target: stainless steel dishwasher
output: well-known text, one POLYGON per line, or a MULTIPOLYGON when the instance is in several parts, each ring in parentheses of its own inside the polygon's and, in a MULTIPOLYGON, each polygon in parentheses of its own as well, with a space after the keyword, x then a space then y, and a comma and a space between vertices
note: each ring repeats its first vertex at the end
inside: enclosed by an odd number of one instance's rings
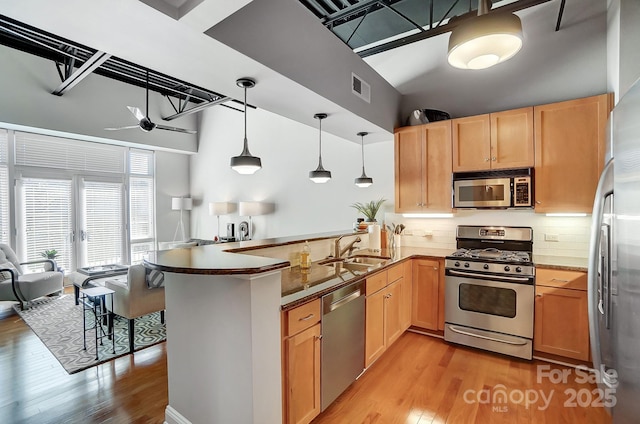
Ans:
POLYGON ((322 300, 323 313, 322 317, 321 362, 321 410, 323 411, 364 371, 365 339, 365 280, 348 285, 324 296, 322 300))

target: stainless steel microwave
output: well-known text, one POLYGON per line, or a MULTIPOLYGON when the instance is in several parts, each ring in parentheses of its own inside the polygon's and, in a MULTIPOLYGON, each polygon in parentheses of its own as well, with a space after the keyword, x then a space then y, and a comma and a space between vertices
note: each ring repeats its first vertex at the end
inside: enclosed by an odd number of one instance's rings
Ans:
POLYGON ((499 172, 477 173, 455 173, 453 177, 453 208, 533 208, 533 180, 532 169, 499 172))

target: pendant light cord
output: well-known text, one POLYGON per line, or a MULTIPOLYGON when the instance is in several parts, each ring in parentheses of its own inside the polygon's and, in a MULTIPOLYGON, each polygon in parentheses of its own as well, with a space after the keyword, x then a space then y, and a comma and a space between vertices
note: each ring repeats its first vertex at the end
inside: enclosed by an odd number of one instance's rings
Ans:
POLYGON ((243 151, 248 151, 247 130, 247 87, 248 86, 244 85, 244 147, 243 151))
POLYGON ((363 143, 364 135, 361 135, 361 150, 362 160, 362 164, 363 176, 365 173, 365 169, 364 154, 364 150, 363 143))
POLYGON ((322 119, 318 119, 319 121, 319 166, 322 167, 322 160, 321 153, 322 147, 321 149, 322 139, 321 135, 322 133, 322 119))

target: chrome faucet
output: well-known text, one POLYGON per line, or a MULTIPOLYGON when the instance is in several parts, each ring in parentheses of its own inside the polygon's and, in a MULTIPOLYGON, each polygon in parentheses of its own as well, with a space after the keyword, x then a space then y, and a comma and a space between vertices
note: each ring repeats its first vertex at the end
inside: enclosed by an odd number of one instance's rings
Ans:
POLYGON ((357 236, 343 248, 340 247, 340 240, 347 235, 343 235, 339 237, 334 241, 334 258, 341 258, 348 251, 350 256, 353 251, 355 247, 355 244, 361 241, 361 237, 357 236))

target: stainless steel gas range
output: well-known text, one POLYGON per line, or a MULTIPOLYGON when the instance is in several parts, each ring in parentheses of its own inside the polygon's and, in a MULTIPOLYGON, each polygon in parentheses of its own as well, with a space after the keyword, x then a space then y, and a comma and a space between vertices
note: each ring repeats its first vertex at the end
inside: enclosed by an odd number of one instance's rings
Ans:
POLYGON ((530 227, 458 226, 457 231, 457 251, 445 258, 445 325, 444 338, 448 341, 531 360, 533 349, 532 343, 533 335, 535 286, 535 267, 531 260, 533 233, 530 227))

